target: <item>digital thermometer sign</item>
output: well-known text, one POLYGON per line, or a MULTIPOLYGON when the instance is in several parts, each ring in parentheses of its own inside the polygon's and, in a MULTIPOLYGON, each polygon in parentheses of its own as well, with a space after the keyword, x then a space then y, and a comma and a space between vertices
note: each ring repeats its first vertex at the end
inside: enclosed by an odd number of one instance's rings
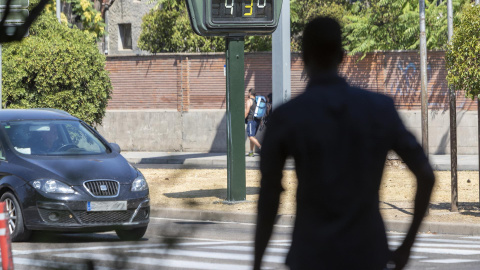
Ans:
POLYGON ((197 34, 205 36, 223 36, 248 34, 261 35, 271 34, 277 27, 281 9, 282 0, 186 0, 192 26, 193 29, 197 34))
POLYGON ((274 22, 274 17, 273 0, 211 0, 211 6, 210 4, 211 11, 210 24, 238 23, 239 24, 266 23, 270 24, 274 22))

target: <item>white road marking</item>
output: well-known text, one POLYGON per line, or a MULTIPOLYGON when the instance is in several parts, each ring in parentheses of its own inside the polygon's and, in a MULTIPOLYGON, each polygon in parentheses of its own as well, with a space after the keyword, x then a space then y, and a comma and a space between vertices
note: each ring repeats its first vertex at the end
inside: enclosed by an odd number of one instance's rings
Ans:
POLYGON ((89 247, 69 248, 47 249, 25 250, 12 250, 13 255, 25 255, 37 253, 56 252, 82 251, 100 250, 113 249, 131 248, 146 247, 159 247, 166 246, 166 244, 143 244, 139 245, 117 245, 97 246, 89 247))
MULTIPOLYGON (((252 268, 250 265, 223 264, 221 263, 211 263, 196 261, 186 261, 166 259, 160 259, 145 257, 128 257, 128 263, 134 264, 153 265, 157 267, 168 267, 186 269, 195 269, 218 270, 223 270, 227 269, 232 270, 244 270, 252 268)), ((54 255, 60 257, 71 258, 90 259, 102 261, 115 261, 119 258, 113 255, 107 254, 100 254, 78 253, 70 253, 68 254, 64 254, 54 255)))
POLYGON ((424 253, 443 254, 464 255, 478 255, 480 254, 480 250, 460 250, 452 249, 432 248, 415 248, 415 247, 410 250, 413 252, 420 253, 424 253))
POLYGON ((413 259, 424 259, 429 257, 423 256, 411 256, 408 258, 413 259))
POLYGON ((480 244, 480 242, 478 241, 461 240, 449 239, 437 239, 434 238, 430 239, 419 239, 415 242, 432 242, 447 243, 464 244, 480 244))
MULTIPOLYGON (((414 242, 414 247, 436 247, 455 248, 463 248, 476 249, 480 249, 480 244, 475 245, 473 244, 458 244, 438 243, 430 243, 420 242, 416 242, 415 244, 414 242)), ((389 242, 389 245, 396 246, 400 246, 401 244, 401 242, 389 242)))
MULTIPOLYGON (((240 254, 220 252, 212 252, 196 251, 188 250, 166 249, 141 249, 139 250, 132 250, 127 252, 138 253, 157 254, 173 256, 182 256, 202 258, 220 259, 227 260, 251 261, 255 258, 253 253, 249 254, 240 254)), ((264 262, 281 263, 285 263, 285 256, 264 255, 263 260, 264 262)))
POLYGON ((466 237, 461 237, 459 238, 468 239, 473 239, 480 240, 480 236, 468 236, 466 237))
MULTIPOLYGON (((58 269, 58 267, 62 267, 67 269, 76 270, 76 269, 83 270, 85 269, 85 264, 79 264, 60 262, 56 262, 44 260, 35 259, 21 258, 15 257, 17 258, 13 258, 14 264, 15 265, 24 265, 41 267, 45 268, 58 269)), ((105 267, 99 266, 95 266, 95 270, 114 270, 114 268, 105 267)))
MULTIPOLYGON (((184 219, 166 218, 154 217, 150 217, 150 220, 169 220, 174 221, 193 222, 206 222, 204 223, 210 222, 216 224, 236 224, 241 225, 256 226, 256 223, 240 222, 221 221, 205 220, 184 219)), ((291 225, 279 225, 275 224, 274 226, 277 227, 292 228, 295 226, 291 225)))
MULTIPOLYGON (((12 250, 13 255, 25 255, 37 253, 56 252, 84 251, 115 249, 124 249, 158 247, 164 247, 169 246, 166 244, 140 244, 136 245, 118 245, 96 246, 90 247, 68 248, 51 249, 29 250, 12 250)), ((249 243, 253 243, 253 241, 227 241, 223 240, 221 241, 217 240, 213 240, 210 242, 200 242, 178 243, 174 246, 197 246, 217 244, 234 244, 249 243)))
POLYGON ((433 259, 431 260, 422 260, 419 262, 432 263, 436 263, 453 264, 464 263, 471 262, 475 262, 480 260, 461 259, 433 259))
MULTIPOLYGON (((215 249, 233 251, 252 252, 254 251, 254 247, 252 246, 229 246, 220 245, 216 246, 205 246, 200 248, 213 249, 215 249)), ((286 248, 276 248, 268 247, 266 250, 267 253, 284 253, 284 254, 288 253, 288 249, 286 248)))

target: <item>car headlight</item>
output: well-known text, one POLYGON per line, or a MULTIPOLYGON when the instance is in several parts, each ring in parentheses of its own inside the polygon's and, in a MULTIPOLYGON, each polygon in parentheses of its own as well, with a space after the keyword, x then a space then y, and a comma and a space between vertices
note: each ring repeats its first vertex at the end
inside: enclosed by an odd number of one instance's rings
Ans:
POLYGON ((51 179, 40 179, 32 182, 32 186, 37 190, 44 191, 42 192, 49 193, 71 194, 75 192, 73 188, 59 181, 51 179))
POLYGON ((133 181, 131 191, 137 192, 135 191, 141 191, 148 190, 148 186, 147 182, 141 173, 139 173, 139 174, 135 180, 133 181))

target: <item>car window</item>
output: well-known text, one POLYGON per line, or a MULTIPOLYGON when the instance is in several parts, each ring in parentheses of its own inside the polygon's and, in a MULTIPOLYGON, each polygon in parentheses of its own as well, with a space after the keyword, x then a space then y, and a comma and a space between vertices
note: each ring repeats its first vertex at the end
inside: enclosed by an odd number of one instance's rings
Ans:
POLYGON ((28 155, 74 155, 97 154, 105 153, 107 148, 94 134, 79 121, 28 121, 12 121, 7 123, 3 123, 2 127, 7 135, 7 139, 17 152, 28 155))

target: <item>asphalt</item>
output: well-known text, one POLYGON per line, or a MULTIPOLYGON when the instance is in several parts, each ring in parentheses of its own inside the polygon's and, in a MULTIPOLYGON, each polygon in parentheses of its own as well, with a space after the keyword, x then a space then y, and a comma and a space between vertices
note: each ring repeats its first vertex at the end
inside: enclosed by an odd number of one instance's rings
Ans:
MULTIPOLYGON (((227 153, 221 153, 176 152, 122 152, 122 154, 130 163, 139 167, 150 168, 193 168, 197 169, 214 168, 227 168, 227 153)), ((158 209, 152 209, 152 217, 213 221, 224 222, 232 222, 255 223, 256 218, 256 214, 241 213, 232 213, 208 211, 177 209, 158 209)), ((419 231, 427 233, 449 234, 462 235, 480 235, 480 224, 464 223, 432 222, 424 222, 419 231)), ((478 156, 474 155, 459 155, 457 158, 457 169, 467 171, 477 171, 479 167, 478 156)), ((451 155, 429 155, 431 166, 438 171, 450 171, 451 155)), ((406 232, 410 223, 405 221, 386 220, 385 223, 387 231, 406 232)), ((295 215, 279 215, 277 218, 277 225, 293 225, 295 219, 295 215)), ((256 155, 253 157, 246 157, 246 167, 250 169, 254 169, 259 167, 260 157, 256 155)), ((294 164, 293 160, 288 160, 284 169, 294 169, 294 164)), ((398 160, 398 158, 393 152, 386 158, 392 160, 398 160)))

